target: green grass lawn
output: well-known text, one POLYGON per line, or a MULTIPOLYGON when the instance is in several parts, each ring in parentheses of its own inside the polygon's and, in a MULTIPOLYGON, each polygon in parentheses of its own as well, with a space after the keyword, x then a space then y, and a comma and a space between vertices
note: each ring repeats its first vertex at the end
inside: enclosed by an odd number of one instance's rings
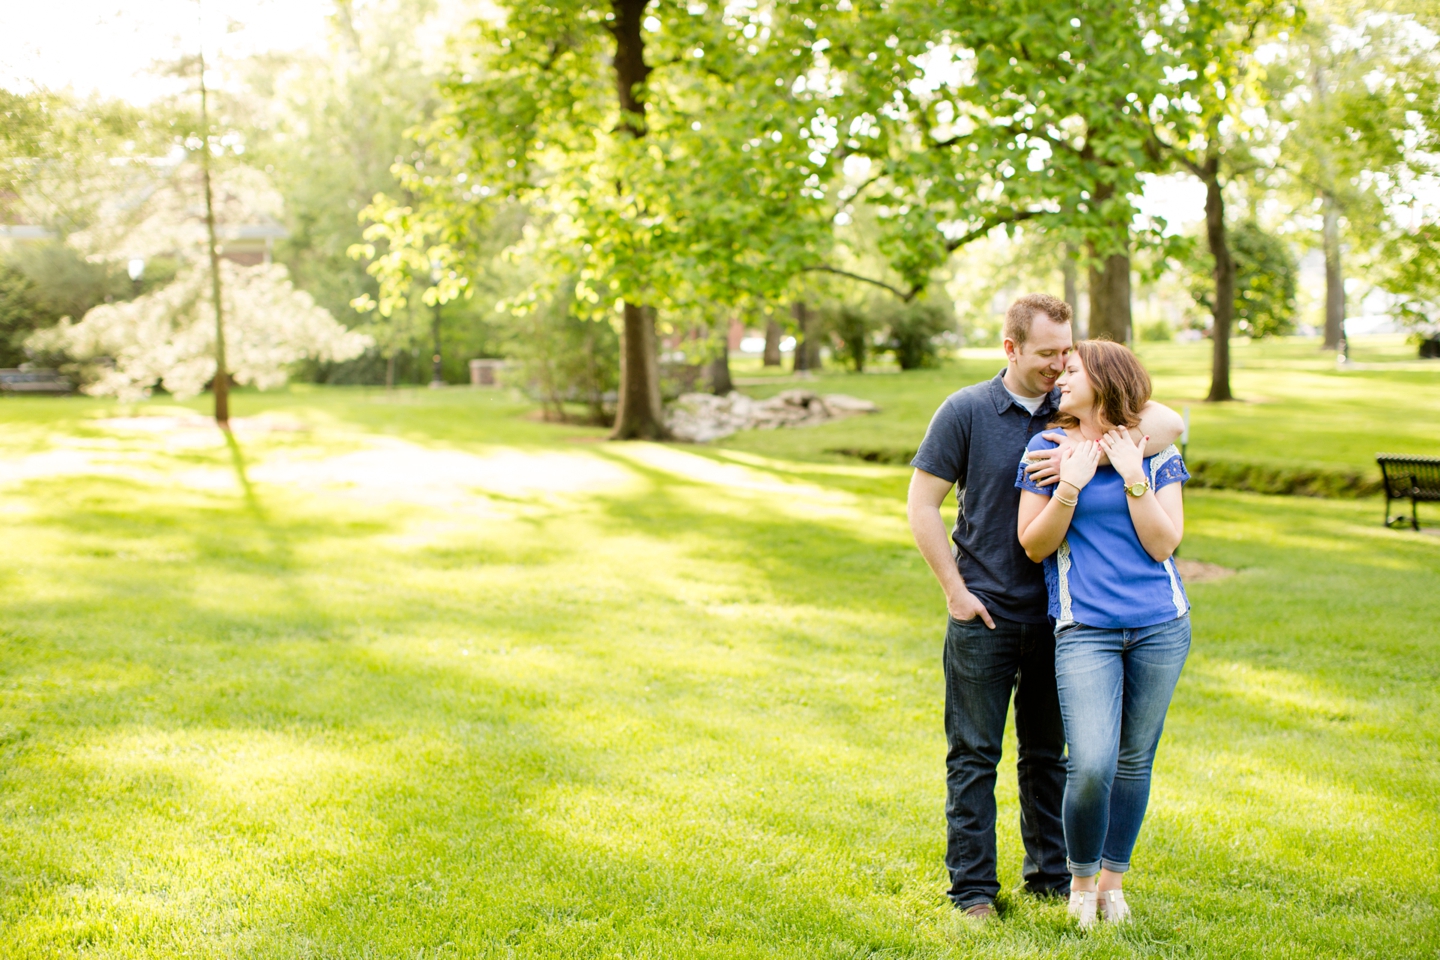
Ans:
MULTIPOLYGON (((286 429, 238 432, 235 447, 205 428, 146 429, 101 418, 185 413, 161 401, 127 407, 87 399, 0 401, 0 502, 9 546, 0 559, 0 956, 7 958, 340 957, 1420 957, 1440 953, 1440 656, 1435 643, 1440 537, 1381 528, 1379 504, 1192 491, 1184 554, 1240 570, 1230 579, 1191 587, 1196 638, 1159 753, 1153 799, 1128 886, 1138 922, 1082 936, 1066 924, 1063 906, 1020 896, 1012 735, 1000 785, 1002 922, 978 931, 958 926, 943 897, 942 602, 903 524, 904 470, 824 454, 834 444, 914 444, 940 397, 999 364, 983 358, 919 374, 826 375, 823 387, 879 398, 883 415, 814 430, 742 435, 714 448, 598 443, 600 431, 523 419, 530 407, 492 393, 302 389, 236 398, 238 412, 286 429)), ((1435 373, 1332 372, 1280 346, 1243 357, 1238 391, 1277 402, 1196 411, 1192 452, 1206 441, 1273 451, 1264 434, 1325 437, 1360 460, 1374 446, 1434 448, 1435 373), (1364 423, 1313 427, 1305 411, 1350 411, 1364 423)), ((1199 393, 1182 375, 1185 348, 1163 346, 1152 360, 1165 399, 1199 393)))

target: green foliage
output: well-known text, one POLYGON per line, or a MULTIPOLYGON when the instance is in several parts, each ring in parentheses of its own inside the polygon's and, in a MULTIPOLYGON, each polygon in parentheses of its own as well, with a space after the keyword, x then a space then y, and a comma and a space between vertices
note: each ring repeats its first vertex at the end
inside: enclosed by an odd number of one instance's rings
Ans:
POLYGON ((1254 221, 1248 221, 1230 231, 1231 251, 1237 265, 1235 318, 1239 332, 1252 338, 1286 334, 1293 330, 1298 269, 1294 256, 1285 241, 1264 231, 1254 221))
POLYGON ((862 182, 841 193, 848 216, 861 203, 876 209, 882 251, 912 290, 923 289, 955 250, 995 229, 1033 220, 1055 231, 1055 240, 1088 240, 1107 252, 1127 244, 1139 174, 1157 165, 1146 148, 1151 135, 1141 106, 1152 100, 1164 79, 1160 63, 1146 51, 1144 21, 1153 14, 1143 2, 1058 4, 1019 0, 969 7, 909 1, 839 13, 818 2, 778 22, 798 54, 793 72, 806 73, 810 56, 830 74, 835 94, 823 102, 824 118, 836 133, 834 154, 865 159, 862 182))
MULTIPOLYGON (((284 196, 288 237, 276 245, 276 257, 290 268, 294 280, 337 318, 358 321, 352 304, 373 304, 381 289, 368 268, 376 251, 365 247, 360 213, 380 194, 402 195, 399 179, 390 169, 397 163, 417 161, 422 156, 405 131, 431 117, 436 101, 437 65, 422 42, 437 10, 432 0, 389 0, 361 5, 345 0, 334 5, 328 51, 261 57, 236 67, 247 84, 245 135, 253 162, 269 167, 284 196)), ((366 318, 365 331, 376 339, 381 358, 401 356, 428 341, 429 310, 397 309, 405 297, 366 318)), ((420 267, 396 281, 418 301, 421 291, 432 286, 430 257, 420 267)), ((336 368, 316 369, 317 377, 348 379, 375 367, 366 360, 336 368)), ((483 338, 483 331, 456 328, 446 342, 483 338)), ((451 357, 447 346, 446 364, 463 364, 466 357, 451 357)), ((475 319, 476 312, 460 310, 452 316, 475 319)))
POLYGON ((1169 323, 1162 319, 1157 319, 1138 325, 1137 332, 1140 340, 1146 342, 1167 342, 1173 339, 1173 332, 1169 323))
POLYGON ((1434 337, 1440 334, 1440 224, 1423 224, 1415 228, 1394 230, 1387 240, 1385 248, 1388 268, 1384 284, 1391 292, 1398 295, 1400 318, 1421 337, 1434 337))
POLYGON ((837 358, 857 372, 863 372, 866 361, 871 351, 871 340, 876 328, 869 305, 862 306, 846 302, 826 306, 821 312, 825 327, 840 341, 840 347, 836 354, 837 358))
MULTIPOLYGON (((1435 124, 1440 97, 1440 46, 1422 25, 1425 19, 1398 8, 1381 9, 1341 2, 1309 4, 1307 21, 1283 48, 1282 61, 1267 73, 1269 107, 1286 129, 1277 166, 1280 190, 1294 198, 1298 210, 1311 213, 1328 199, 1343 216, 1341 224, 1349 240, 1345 263, 1353 275, 1363 274, 1403 297, 1411 281, 1403 269, 1413 258, 1385 244, 1387 239, 1407 247, 1406 236, 1429 219, 1411 184, 1433 172, 1433 153, 1440 144, 1440 127, 1435 124)), ((1423 242, 1412 253, 1425 257, 1423 242)))
POLYGON ((522 205, 533 234, 515 253, 540 264, 532 291, 506 305, 521 306, 549 295, 563 277, 573 277, 577 312, 604 317, 623 299, 689 315, 700 308, 779 299, 828 233, 822 181, 798 127, 803 119, 789 90, 775 85, 765 59, 773 55, 728 29, 718 18, 657 6, 645 12, 659 25, 638 38, 651 71, 645 83, 643 115, 618 109, 615 99, 613 13, 608 3, 571 2, 557 6, 506 3, 503 24, 477 23, 464 64, 443 86, 445 103, 440 116, 420 133, 424 159, 398 168, 415 204, 379 199, 369 211, 374 239, 386 242, 374 269, 381 283, 380 303, 402 294, 406 273, 436 258, 465 278, 474 272, 473 258, 457 248, 458 239, 483 228, 500 196, 522 205))
POLYGON ((1197 459, 1186 464, 1192 476, 1191 487, 1251 491, 1256 493, 1321 497, 1360 498, 1373 496, 1383 490, 1383 484, 1377 470, 1336 470, 1249 463, 1225 459, 1197 459))
POLYGON ((948 304, 926 299, 894 307, 885 314, 885 321, 889 331, 888 345, 902 371, 937 365, 939 358, 940 345, 938 340, 944 333, 953 333, 956 328, 953 312, 948 304))
POLYGON ((24 340, 36 327, 35 295, 34 285, 25 274, 4 263, 0 263, 0 367, 15 367, 26 359, 22 346, 24 340))
POLYGON ((33 332, 51 327, 66 316, 78 321, 92 308, 103 303, 128 300, 162 286, 175 276, 176 262, 163 257, 149 262, 139 283, 130 281, 124 264, 89 260, 70 247, 54 241, 14 245, 0 260, 0 366, 11 367, 29 359, 22 343, 33 332))
POLYGON ((907 303, 888 296, 873 296, 862 300, 833 302, 821 308, 822 330, 832 335, 841 344, 835 355, 850 369, 861 372, 875 349, 892 353, 901 369, 908 370, 937 365, 940 354, 940 337, 957 332, 952 305, 929 296, 907 303))
MULTIPOLYGON (((44 226, 63 239, 90 229, 115 211, 116 201, 128 194, 142 193, 157 178, 152 158, 165 155, 175 143, 171 128, 174 118, 164 107, 142 108, 120 101, 93 97, 85 100, 63 92, 40 90, 23 96, 0 90, 0 210, 0 223, 44 226)), ((84 251, 108 256, 112 251, 97 246, 84 251)))
POLYGON ((573 310, 573 283, 557 290, 555 295, 513 320, 508 354, 519 361, 519 369, 509 379, 542 403, 547 419, 566 420, 565 403, 586 404, 589 422, 599 426, 608 423, 606 396, 618 388, 619 338, 611 324, 580 319, 573 310))
MULTIPOLYGON (((1265 231, 1255 221, 1247 220, 1227 230, 1230 252, 1236 266, 1234 313, 1237 333, 1253 338, 1287 334, 1293 331, 1298 274, 1298 265, 1288 245, 1281 239, 1265 231)), ((1191 260, 1191 289, 1194 299, 1208 310, 1213 310, 1214 293, 1213 260, 1208 254, 1199 254, 1196 247, 1191 260)))

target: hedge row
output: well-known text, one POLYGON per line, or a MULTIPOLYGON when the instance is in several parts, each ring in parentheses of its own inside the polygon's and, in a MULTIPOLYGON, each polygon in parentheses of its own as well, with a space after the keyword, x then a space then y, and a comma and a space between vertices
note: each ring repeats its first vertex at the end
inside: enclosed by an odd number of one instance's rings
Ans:
MULTIPOLYGON (((1266 465, 1224 460, 1198 459, 1186 462, 1192 476, 1192 487, 1249 491, 1267 494, 1339 498, 1360 498, 1380 493, 1384 489, 1378 472, 1364 472, 1356 470, 1333 470, 1266 465)), ((874 463, 905 465, 913 459, 916 451, 902 448, 837 448, 826 451, 874 463)))
POLYGON ((1265 465, 1224 460, 1198 460, 1186 462, 1192 476, 1191 485, 1196 487, 1250 491, 1259 493, 1338 498, 1358 498, 1379 494, 1383 489, 1383 482, 1377 471, 1333 470, 1265 465))

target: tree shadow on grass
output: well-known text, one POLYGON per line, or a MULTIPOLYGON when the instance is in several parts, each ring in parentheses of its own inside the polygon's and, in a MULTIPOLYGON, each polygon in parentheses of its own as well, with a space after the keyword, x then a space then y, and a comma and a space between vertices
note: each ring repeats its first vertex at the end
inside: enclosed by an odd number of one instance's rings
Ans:
POLYGON ((669 541, 694 541, 688 552, 697 558, 741 564, 762 577, 779 601, 845 610, 875 610, 893 615, 924 617, 932 611, 943 621, 943 612, 928 581, 914 576, 918 561, 913 545, 866 528, 866 512, 857 506, 847 518, 796 518, 782 502, 768 503, 757 497, 731 498, 723 488, 668 473, 625 458, 615 459, 652 482, 644 496, 602 495, 596 498, 611 533, 641 535, 669 541))
POLYGON ((201 933, 247 945, 241 955, 387 955, 450 944, 472 951, 507 944, 535 955, 573 956, 650 942, 725 954, 727 938, 750 939, 756 948, 792 943, 794 956, 818 940, 845 940, 887 950, 907 944, 909 935, 851 915, 828 888, 796 889, 787 869, 768 868, 765 836, 753 836, 742 856, 703 839, 707 818, 725 833, 724 810, 682 794, 626 814, 625 805, 650 798, 624 791, 633 759, 594 752, 537 678, 507 681, 380 655, 364 645, 333 644, 305 649, 234 647, 214 674, 153 680, 150 686, 54 692, 31 718, 31 750, 11 759, 4 784, 9 860, 25 881, 6 890, 4 913, 22 924, 39 916, 65 919, 35 953, 120 945, 139 923, 155 956, 180 948, 201 933), (651 813, 688 826, 678 835, 655 829, 651 813), (571 802, 581 792, 602 809, 571 802))
MULTIPOLYGON (((770 831, 752 823, 736 858, 731 810, 683 793, 649 799, 636 758, 601 747, 578 716, 613 717, 615 739, 628 727, 665 742, 712 736, 724 725, 676 730, 662 711, 626 702, 612 670, 571 671, 557 691, 552 670, 512 676, 492 663, 488 677, 427 663, 416 641, 440 627, 474 626, 456 605, 417 603, 380 619, 384 630, 356 626, 348 597, 319 597, 302 578, 316 562, 287 544, 308 540, 354 541, 384 529, 262 510, 269 540, 244 547, 256 514, 126 481, 72 480, 66 490, 47 489, 65 505, 30 518, 35 528, 60 538, 44 557, 55 581, 78 562, 87 599, 6 601, 8 681, 29 695, 6 706, 4 724, 23 730, 0 782, 14 880, 5 892, 4 913, 30 932, 35 956, 119 944, 138 928, 161 955, 220 934, 253 955, 293 954, 327 943, 345 956, 462 942, 471 950, 509 942, 536 954, 583 955, 605 944, 674 943, 725 954, 731 937, 778 945, 841 938, 877 951, 908 940, 833 903, 823 882, 797 890, 787 868, 765 867, 770 831), (207 588, 217 580, 252 591, 243 610, 216 606, 207 588), (141 565, 118 560, 157 541, 187 558, 141 565), (74 558, 74 546, 93 537, 112 544, 112 557, 74 558), (680 835, 647 837, 651 813, 686 826, 680 835), (385 630, 408 637, 400 650, 385 643, 385 630), (568 804, 586 792, 589 811, 568 804)), ((592 652, 581 651, 573 665, 593 668, 592 652)))
POLYGON ((241 448, 232 431, 228 427, 222 429, 232 466, 241 489, 248 510, 255 519, 263 523, 266 519, 261 504, 249 479, 245 458, 241 448))
MULTIPOLYGON (((485 649, 483 662, 426 651, 431 638, 492 645, 508 614, 482 610, 501 590, 407 578, 412 553, 356 558, 365 571, 325 570, 389 527, 268 510, 287 544, 332 543, 331 552, 256 546, 256 558, 238 564, 210 499, 176 500, 136 487, 163 522, 151 539, 172 536, 197 557, 164 568, 181 585, 125 614, 123 602, 155 576, 141 565, 82 563, 90 600, 5 600, 6 618, 36 638, 28 645, 4 640, 9 688, 1 723, 25 729, 0 779, 0 838, 12 867, 2 909, 11 929, 49 930, 30 956, 139 943, 153 955, 223 950, 239 956, 452 954, 724 956, 940 955, 953 946, 935 937, 940 826, 927 785, 871 781, 878 767, 900 782, 926 754, 856 707, 850 692, 818 682, 840 674, 889 685, 887 651, 909 669, 934 669, 940 633, 921 630, 932 603, 927 573, 878 563, 876 540, 745 501, 743 509, 697 509, 695 497, 710 491, 657 472, 646 495, 600 498, 584 519, 603 534, 668 548, 678 544, 687 569, 627 568, 623 595, 535 622, 529 659, 485 649), (806 609, 808 619, 776 624, 732 622, 698 604, 659 603, 663 573, 700 576, 722 566, 759 588, 757 602, 806 609), (699 640, 728 636, 758 649, 751 662, 706 661, 699 640), (249 608, 218 608, 199 586, 216 578, 253 594, 249 608), (623 632, 629 617, 646 618, 672 651, 623 632), (775 702, 791 680, 813 703, 775 702), (862 619, 871 610, 888 625, 867 639, 862 619), (867 871, 873 860, 888 868, 882 891, 867 871), (345 590, 313 574, 355 577, 345 590), (184 540, 208 521, 213 541, 184 540)), ((562 516, 538 531, 552 547, 521 550, 541 604, 564 596, 588 528, 562 516)), ((992 952, 1079 949, 1060 925, 1042 918, 1013 928, 992 952)), ((1353 780, 1381 796, 1350 747, 1318 776, 1353 780)), ((44 514, 35 523, 72 543, 107 527, 44 514)), ((465 547, 423 548, 427 568, 463 569, 472 553, 465 547)), ((125 542, 143 547, 147 531, 109 504, 125 542)), ((1230 708, 1258 728, 1276 720, 1244 700, 1230 708)), ((1222 822, 1217 842, 1241 841, 1255 822, 1222 822)), ((230 501, 237 531, 253 522, 230 501)), ((1290 880, 1306 883, 1306 864, 1294 863, 1290 880)))

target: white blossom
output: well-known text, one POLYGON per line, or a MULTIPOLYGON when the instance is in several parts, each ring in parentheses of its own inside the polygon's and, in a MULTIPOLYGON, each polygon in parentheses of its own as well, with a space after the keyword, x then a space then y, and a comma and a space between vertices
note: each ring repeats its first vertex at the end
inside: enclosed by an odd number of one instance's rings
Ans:
MULTIPOLYGON (((79 363, 89 395, 112 395, 128 400, 147 396, 157 383, 179 399, 198 395, 215 376, 215 318, 211 300, 208 266, 190 266, 167 286, 132 301, 96 306, 78 324, 64 319, 58 327, 31 335, 26 347, 37 352, 63 353, 79 363)), ((293 287, 284 266, 273 264, 248 267, 221 260, 227 365, 233 381, 267 390, 285 383, 289 365, 299 360, 341 361, 355 358, 374 343, 369 336, 346 329, 306 293, 293 287)))

